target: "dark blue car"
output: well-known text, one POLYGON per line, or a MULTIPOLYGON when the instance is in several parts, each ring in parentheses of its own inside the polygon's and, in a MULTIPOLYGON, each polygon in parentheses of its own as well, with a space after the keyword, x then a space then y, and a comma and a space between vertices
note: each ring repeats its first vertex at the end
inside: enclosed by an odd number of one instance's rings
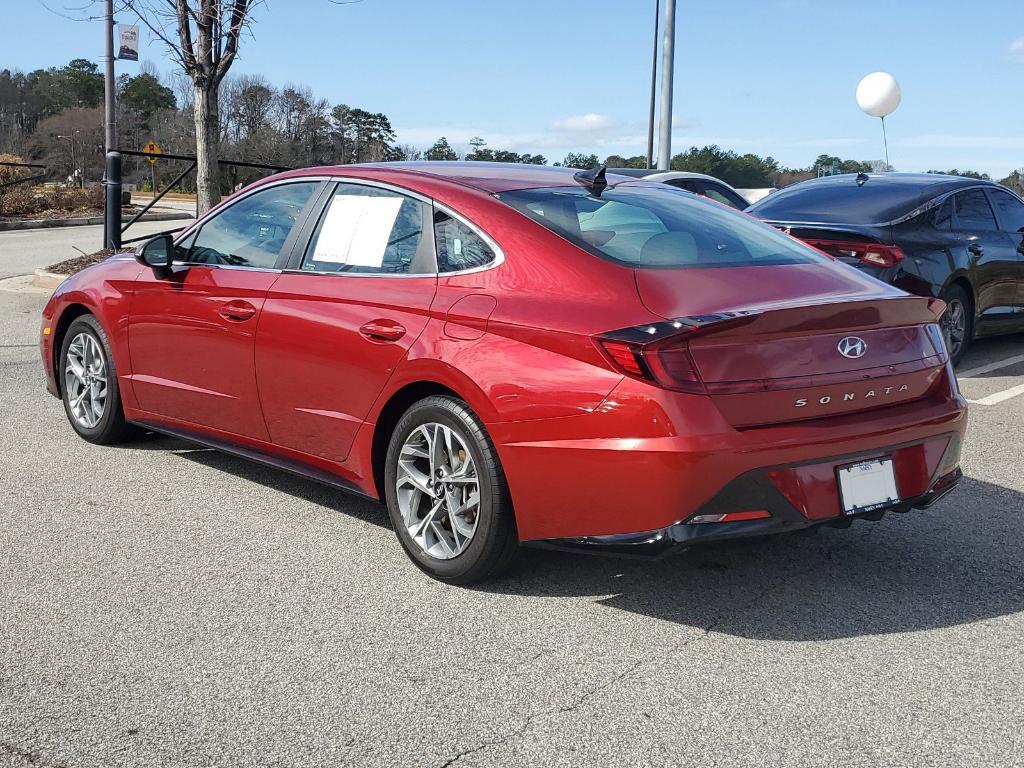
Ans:
POLYGON ((936 174, 842 174, 805 181, 782 190, 755 204, 747 211, 830 254, 912 294, 942 298, 949 306, 943 320, 947 341, 954 363, 960 360, 972 338, 1024 331, 1024 201, 1008 189, 993 182, 936 174))

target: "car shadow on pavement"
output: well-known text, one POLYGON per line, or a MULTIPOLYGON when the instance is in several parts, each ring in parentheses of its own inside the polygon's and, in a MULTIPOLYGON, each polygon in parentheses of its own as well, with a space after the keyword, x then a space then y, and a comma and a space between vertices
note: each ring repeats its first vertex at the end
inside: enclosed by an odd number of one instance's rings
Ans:
POLYGON ((366 522, 390 529, 390 521, 385 508, 379 503, 288 472, 172 437, 150 433, 142 438, 125 445, 133 449, 163 451, 202 465, 243 479, 300 499, 309 503, 334 510, 366 522))
POLYGON ((809 641, 931 629, 974 622, 1024 611, 1024 493, 972 479, 965 479, 958 490, 929 510, 888 515, 879 522, 856 521, 849 530, 822 528, 816 536, 786 535, 704 546, 649 562, 533 549, 527 550, 515 570, 503 579, 482 585, 482 591, 525 596, 592 596, 608 607, 717 632, 754 639, 809 641))

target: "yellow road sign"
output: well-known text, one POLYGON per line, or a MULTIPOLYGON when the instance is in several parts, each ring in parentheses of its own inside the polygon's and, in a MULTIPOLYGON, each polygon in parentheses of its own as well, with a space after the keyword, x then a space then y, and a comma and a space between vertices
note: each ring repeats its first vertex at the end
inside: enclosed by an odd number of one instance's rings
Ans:
MULTIPOLYGON (((142 148, 144 152, 160 155, 162 152, 161 148, 157 145, 155 141, 151 140, 142 148)), ((147 161, 154 166, 157 161, 157 157, 146 157, 147 161)))

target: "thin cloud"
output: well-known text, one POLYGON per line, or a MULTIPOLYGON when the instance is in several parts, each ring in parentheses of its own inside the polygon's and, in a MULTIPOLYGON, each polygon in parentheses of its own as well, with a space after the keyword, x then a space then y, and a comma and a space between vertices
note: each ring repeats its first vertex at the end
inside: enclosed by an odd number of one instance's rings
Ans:
POLYGON ((612 125, 611 119, 606 115, 591 112, 586 114, 570 116, 554 121, 552 126, 555 130, 560 131, 587 133, 606 130, 612 125))
POLYGON ((936 134, 923 134, 919 135, 896 138, 893 143, 899 146, 921 148, 966 148, 992 150, 1019 150, 1024 149, 1024 137, 970 135, 936 134))
POLYGON ((1010 59, 1021 62, 1024 62, 1024 36, 1012 41, 1008 49, 1007 54, 1010 59))

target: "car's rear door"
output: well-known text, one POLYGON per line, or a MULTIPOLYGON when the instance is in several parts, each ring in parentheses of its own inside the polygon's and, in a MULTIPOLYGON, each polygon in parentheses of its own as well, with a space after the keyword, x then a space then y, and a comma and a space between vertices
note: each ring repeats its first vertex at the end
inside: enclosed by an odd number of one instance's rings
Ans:
POLYGON ((952 228, 958 239, 958 247, 965 250, 966 263, 973 279, 977 303, 976 311, 982 324, 990 331, 998 330, 1000 326, 1013 322, 1017 301, 1017 267, 1019 263, 1019 253, 1008 234, 1000 230, 987 196, 981 187, 960 191, 953 197, 952 228))
POLYGON ((145 270, 136 281, 131 299, 128 337, 132 367, 131 384, 140 407, 152 414, 255 439, 268 440, 257 392, 254 365, 254 339, 268 288, 280 274, 281 260, 287 255, 322 181, 298 181, 269 185, 232 202, 201 223, 178 243, 176 264, 168 270, 145 270))
POLYGON ((1008 237, 1014 249, 1013 279, 1016 283, 1016 325, 1024 324, 1024 203, 1018 197, 1000 189, 988 189, 989 196, 998 217, 1000 230, 1008 237))
POLYGON ((345 460, 360 426, 393 371, 426 326, 430 307, 438 286, 429 201, 393 188, 345 181, 332 188, 318 216, 310 218, 306 247, 297 248, 288 267, 271 285, 263 309, 256 344, 256 372, 263 411, 272 442, 281 446, 338 462, 345 460))

